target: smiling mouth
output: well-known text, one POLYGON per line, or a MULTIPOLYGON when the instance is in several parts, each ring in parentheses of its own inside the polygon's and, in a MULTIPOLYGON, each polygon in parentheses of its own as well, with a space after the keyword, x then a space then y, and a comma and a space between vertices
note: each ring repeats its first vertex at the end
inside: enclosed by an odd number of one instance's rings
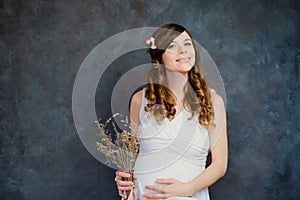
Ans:
POLYGON ((190 59, 191 58, 187 57, 185 58, 181 58, 176 60, 176 62, 183 63, 189 63, 190 59))

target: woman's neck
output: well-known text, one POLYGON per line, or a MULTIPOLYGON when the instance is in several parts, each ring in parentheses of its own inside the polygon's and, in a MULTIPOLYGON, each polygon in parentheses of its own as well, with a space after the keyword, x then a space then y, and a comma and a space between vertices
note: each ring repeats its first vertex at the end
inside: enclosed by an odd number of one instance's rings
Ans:
POLYGON ((181 102, 183 100, 184 96, 184 90, 183 90, 185 85, 187 81, 188 76, 186 72, 186 74, 179 73, 174 71, 168 71, 167 69, 166 74, 168 82, 168 86, 170 90, 174 93, 177 99, 177 101, 181 102))

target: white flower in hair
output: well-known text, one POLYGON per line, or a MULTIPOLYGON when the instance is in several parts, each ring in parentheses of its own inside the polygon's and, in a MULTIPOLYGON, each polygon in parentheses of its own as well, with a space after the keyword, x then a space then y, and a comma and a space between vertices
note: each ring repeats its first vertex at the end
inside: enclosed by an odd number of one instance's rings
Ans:
POLYGON ((151 36, 151 37, 146 40, 146 44, 148 45, 152 45, 149 47, 152 49, 156 49, 155 41, 154 37, 151 36))

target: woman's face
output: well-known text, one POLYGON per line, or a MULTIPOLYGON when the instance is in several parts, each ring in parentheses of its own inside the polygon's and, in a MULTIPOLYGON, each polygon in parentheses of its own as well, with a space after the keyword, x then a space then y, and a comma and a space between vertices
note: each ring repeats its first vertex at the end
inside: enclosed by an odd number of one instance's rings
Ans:
POLYGON ((191 70, 195 63, 195 50, 193 45, 192 40, 188 33, 184 31, 177 37, 176 37, 163 54, 162 59, 167 70, 186 74, 187 72, 191 70))

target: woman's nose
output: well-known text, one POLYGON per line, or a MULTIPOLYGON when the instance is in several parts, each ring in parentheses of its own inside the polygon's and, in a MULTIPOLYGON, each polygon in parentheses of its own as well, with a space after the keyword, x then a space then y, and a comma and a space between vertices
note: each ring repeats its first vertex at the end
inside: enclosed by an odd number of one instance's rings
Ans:
POLYGON ((188 51, 184 48, 185 47, 180 45, 179 50, 178 54, 179 52, 179 54, 186 53, 188 51))

